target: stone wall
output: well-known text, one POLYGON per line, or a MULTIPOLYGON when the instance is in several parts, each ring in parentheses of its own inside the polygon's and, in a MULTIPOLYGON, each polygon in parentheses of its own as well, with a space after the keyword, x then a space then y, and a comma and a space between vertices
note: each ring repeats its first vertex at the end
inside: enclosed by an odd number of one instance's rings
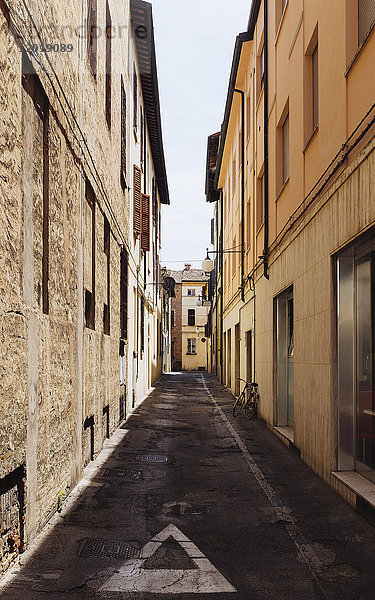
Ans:
MULTIPOLYGON (((63 4, 54 1, 42 6, 35 0, 27 3, 37 27, 52 43, 66 25, 65 38, 55 40, 73 43, 73 51, 38 55, 48 74, 32 59, 37 76, 32 75, 48 99, 48 147, 46 163, 43 117, 22 76, 22 51, 34 30, 29 18, 25 18, 25 8, 22 2, 9 2, 10 28, 5 4, 0 12, 0 98, 0 171, 1 185, 0 236, 0 337, 1 369, 0 490, 5 489, 1 502, 1 552, 6 567, 25 543, 29 543, 57 508, 59 496, 72 489, 80 477, 83 468, 102 447, 107 431, 112 432, 119 423, 120 247, 128 237, 129 196, 120 184, 120 82, 122 74, 129 96, 129 79, 127 59, 127 35, 114 35, 112 42, 112 78, 111 129, 107 125, 105 109, 105 37, 98 38, 98 71, 95 78, 88 64, 85 43, 75 34, 75 27, 85 23, 87 15, 81 13, 81 2, 73 0, 63 4), (95 320, 93 329, 85 327, 85 289, 92 262, 92 235, 85 227, 86 181, 90 182, 95 195, 95 320), (110 335, 104 333, 104 305, 107 301, 107 257, 104 252, 104 215, 110 223, 110 335), (24 514, 20 520, 20 484, 6 490, 9 475, 19 468, 25 469, 25 492, 22 498, 24 514), (19 541, 11 547, 5 541, 9 532, 19 541), (44 306, 47 288, 49 307, 44 306), (48 169, 48 184, 42 179, 48 169), (46 218, 46 201, 49 213, 46 218)), ((129 3, 113 1, 111 5, 112 24, 129 27, 129 3)), ((98 22, 105 27, 105 4, 99 2, 98 22)))

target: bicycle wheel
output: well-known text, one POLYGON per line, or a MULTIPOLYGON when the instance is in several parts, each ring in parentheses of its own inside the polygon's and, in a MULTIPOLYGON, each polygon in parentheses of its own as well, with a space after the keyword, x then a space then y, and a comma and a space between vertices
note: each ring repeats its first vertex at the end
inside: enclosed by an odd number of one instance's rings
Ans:
POLYGON ((255 395, 251 395, 245 407, 245 414, 247 418, 248 419, 250 420, 257 415, 257 395, 253 394, 255 395))
POLYGON ((243 393, 241 393, 239 397, 236 400, 233 407, 233 416, 235 417, 239 415, 242 411, 244 407, 245 403, 245 397, 243 393))

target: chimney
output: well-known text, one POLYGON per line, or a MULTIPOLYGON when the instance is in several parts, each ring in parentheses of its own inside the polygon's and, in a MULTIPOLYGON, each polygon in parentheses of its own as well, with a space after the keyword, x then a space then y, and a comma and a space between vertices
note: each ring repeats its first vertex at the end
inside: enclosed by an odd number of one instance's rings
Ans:
POLYGON ((191 264, 187 263, 185 263, 184 267, 184 271, 185 270, 189 271, 191 267, 191 264))

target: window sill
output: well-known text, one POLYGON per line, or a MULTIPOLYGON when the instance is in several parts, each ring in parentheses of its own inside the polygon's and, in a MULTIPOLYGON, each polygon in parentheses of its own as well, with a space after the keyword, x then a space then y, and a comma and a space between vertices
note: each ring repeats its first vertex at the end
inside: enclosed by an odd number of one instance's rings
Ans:
POLYGON ((337 479, 347 487, 358 496, 362 498, 367 502, 375 509, 375 484, 368 480, 364 477, 358 473, 354 471, 333 471, 331 474, 333 478, 337 479))
POLYGON ((282 186, 279 191, 276 197, 275 201, 277 202, 282 194, 283 192, 290 180, 290 177, 287 177, 287 178, 282 185, 282 186))
POLYGON ((196 352, 189 352, 187 353, 185 354, 189 356, 196 355, 198 354, 196 352))
POLYGON ((291 442, 294 443, 294 431, 292 428, 285 426, 275 426, 272 428, 278 432, 278 433, 291 442))
POLYGON ((302 152, 303 152, 304 155, 306 151, 310 144, 314 138, 319 128, 319 125, 317 125, 314 130, 313 130, 304 147, 302 152))

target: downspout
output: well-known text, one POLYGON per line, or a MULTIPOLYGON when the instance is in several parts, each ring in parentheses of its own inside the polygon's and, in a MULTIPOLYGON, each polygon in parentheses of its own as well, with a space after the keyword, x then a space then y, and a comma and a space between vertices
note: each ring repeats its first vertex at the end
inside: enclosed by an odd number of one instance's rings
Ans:
POLYGON ((245 262, 244 226, 245 196, 245 130, 244 132, 245 124, 245 95, 244 91, 234 88, 234 92, 241 94, 241 115, 242 125, 241 148, 241 161, 242 165, 241 178, 241 296, 242 302, 245 302, 244 276, 245 262))
POLYGON ((268 281, 269 277, 268 268, 269 244, 269 167, 268 144, 268 74, 269 76, 268 67, 268 0, 264 0, 264 60, 265 64, 264 69, 264 178, 265 184, 264 192, 265 196, 264 201, 264 247, 263 254, 264 276, 268 281))

